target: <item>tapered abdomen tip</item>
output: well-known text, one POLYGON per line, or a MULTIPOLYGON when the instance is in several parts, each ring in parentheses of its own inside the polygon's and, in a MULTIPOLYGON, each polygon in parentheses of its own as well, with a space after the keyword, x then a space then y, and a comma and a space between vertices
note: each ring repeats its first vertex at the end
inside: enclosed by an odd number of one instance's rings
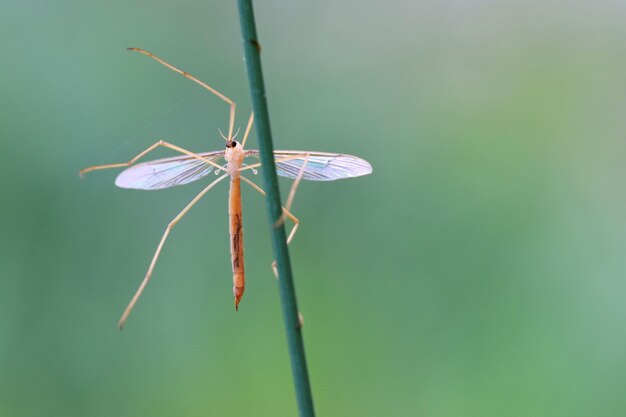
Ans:
POLYGON ((236 311, 238 311, 238 307, 244 292, 244 287, 233 287, 234 299, 234 300, 236 311))

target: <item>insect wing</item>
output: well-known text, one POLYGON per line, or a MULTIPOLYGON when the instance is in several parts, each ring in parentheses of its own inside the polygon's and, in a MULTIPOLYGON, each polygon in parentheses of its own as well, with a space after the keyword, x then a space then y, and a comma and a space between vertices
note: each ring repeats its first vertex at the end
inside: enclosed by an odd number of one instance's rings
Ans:
POLYGON ((292 151, 274 151, 276 167, 276 171, 278 175, 290 178, 297 178, 301 171, 304 164, 303 179, 315 181, 329 181, 366 175, 372 173, 372 167, 366 160, 352 155, 314 152, 292 151))
MULTIPOLYGON (((153 190, 167 188, 190 183, 204 177, 214 170, 214 166, 209 164, 202 160, 191 156, 182 156, 160 159, 142 163, 132 166, 120 173, 116 179, 115 183, 118 187, 130 189, 153 190)), ((214 152, 200 153, 199 155, 213 162, 217 161, 224 156, 224 151, 216 151, 214 152)))

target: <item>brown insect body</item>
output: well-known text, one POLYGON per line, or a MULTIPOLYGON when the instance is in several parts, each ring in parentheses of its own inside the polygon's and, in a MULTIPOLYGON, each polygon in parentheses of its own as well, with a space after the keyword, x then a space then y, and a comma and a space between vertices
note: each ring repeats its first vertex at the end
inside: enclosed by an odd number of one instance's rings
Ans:
POLYGON ((229 211, 230 247, 231 261, 233 276, 233 292, 235 299, 235 306, 237 310, 245 289, 244 249, 241 192, 241 182, 239 170, 245 157, 245 153, 242 146, 233 141, 227 148, 224 156, 228 164, 226 169, 230 176, 229 211))
POLYGON ((233 278, 233 292, 235 299, 235 307, 237 309, 244 292, 245 286, 244 255, 242 212, 240 178, 231 178, 230 182, 229 205, 230 244, 230 248, 233 278))

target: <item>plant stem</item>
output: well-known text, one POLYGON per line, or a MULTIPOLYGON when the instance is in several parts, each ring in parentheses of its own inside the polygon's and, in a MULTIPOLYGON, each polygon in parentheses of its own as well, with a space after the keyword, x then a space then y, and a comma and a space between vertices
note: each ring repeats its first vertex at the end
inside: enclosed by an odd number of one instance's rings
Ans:
POLYGON ((313 401, 307 368, 301 326, 299 321, 297 304, 283 222, 276 226, 278 220, 282 215, 281 202, 274 160, 269 118, 260 59, 260 52, 261 48, 257 38, 254 14, 251 0, 238 0, 240 19, 245 57, 259 145, 263 179, 266 192, 266 203, 273 249, 277 265, 279 293, 285 325, 299 414, 302 417, 314 417, 313 401))

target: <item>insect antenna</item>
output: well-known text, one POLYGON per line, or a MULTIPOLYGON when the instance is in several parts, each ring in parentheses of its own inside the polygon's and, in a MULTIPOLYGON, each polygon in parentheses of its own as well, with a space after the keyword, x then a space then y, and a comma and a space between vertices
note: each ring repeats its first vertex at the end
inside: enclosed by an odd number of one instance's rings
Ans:
MULTIPOLYGON (((227 142, 229 142, 228 138, 225 136, 221 130, 221 129, 218 128, 218 130, 222 138, 227 142)), ((233 141, 235 139, 240 131, 240 128, 237 128, 237 130, 234 135, 233 137, 233 141)))
POLYGON ((221 129, 218 128, 218 131, 223 139, 227 142, 228 142, 228 140, 226 136, 222 133, 221 129))

